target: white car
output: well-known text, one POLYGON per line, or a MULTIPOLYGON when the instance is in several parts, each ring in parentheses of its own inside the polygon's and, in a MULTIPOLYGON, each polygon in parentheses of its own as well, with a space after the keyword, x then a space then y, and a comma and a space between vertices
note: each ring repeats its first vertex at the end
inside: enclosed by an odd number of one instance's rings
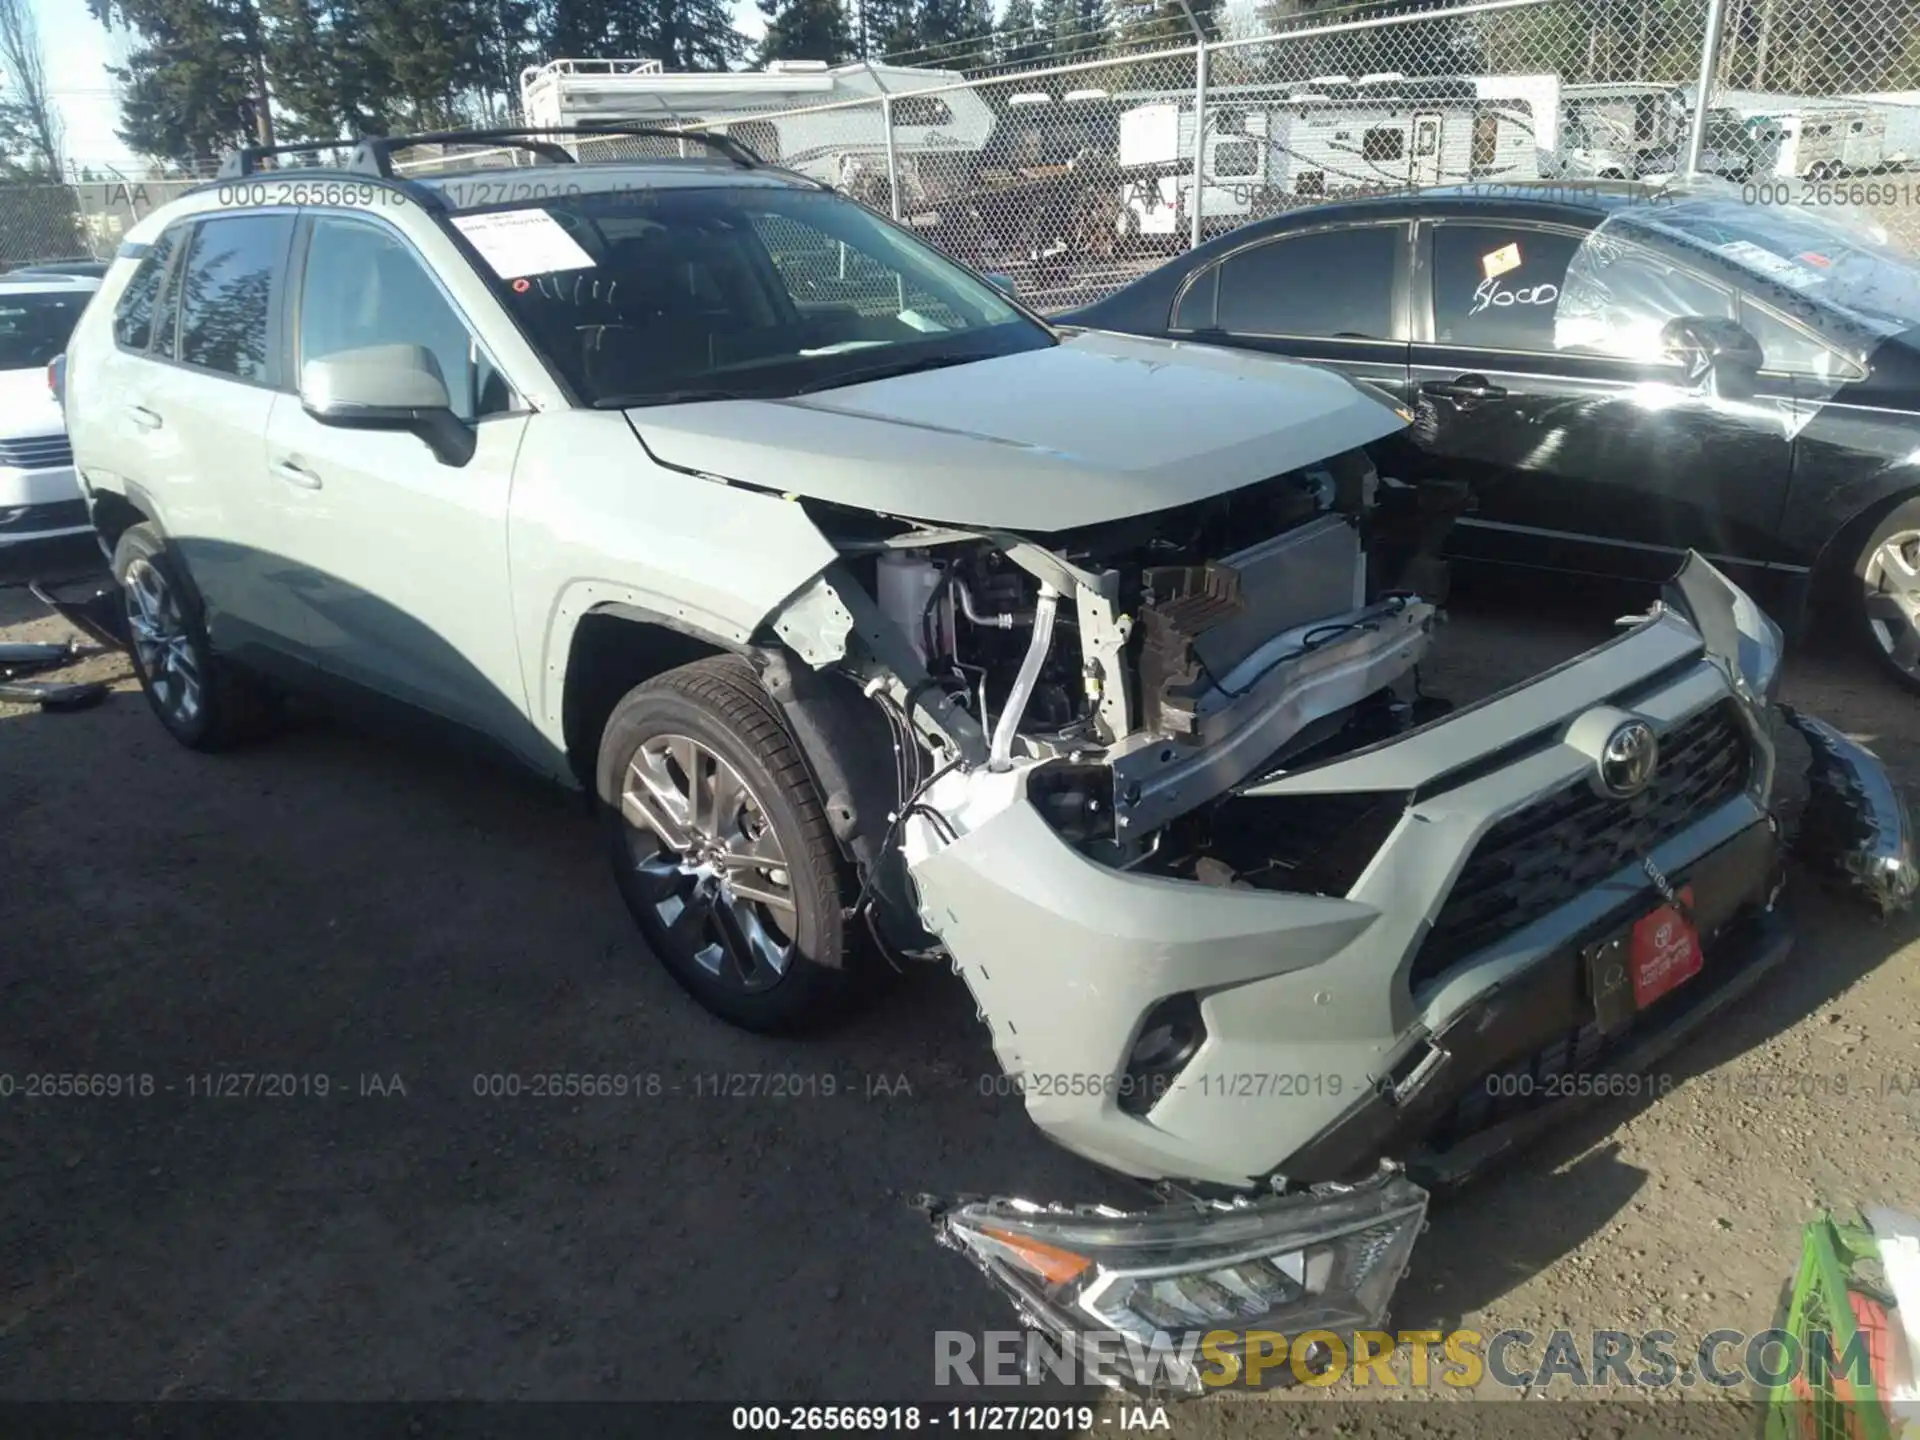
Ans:
POLYGON ((30 541, 89 534, 92 528, 75 475, 63 414, 49 383, 49 365, 61 352, 101 281, 93 276, 37 274, 0 277, 0 549, 30 541))

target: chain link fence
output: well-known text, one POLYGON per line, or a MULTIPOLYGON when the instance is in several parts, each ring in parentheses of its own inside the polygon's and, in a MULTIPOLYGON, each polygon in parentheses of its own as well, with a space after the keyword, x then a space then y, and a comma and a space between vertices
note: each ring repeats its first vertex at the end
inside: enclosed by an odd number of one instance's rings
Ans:
POLYGON ((0 181, 0 268, 11 268, 37 261, 77 257, 91 253, 84 239, 76 197, 71 187, 51 180, 20 179, 0 181))
MULTIPOLYGON (((969 74, 891 66, 850 66, 832 70, 834 99, 800 108, 655 106, 652 77, 582 76, 597 118, 621 117, 728 135, 777 163, 836 185, 977 269, 1010 276, 1030 303, 1047 310, 1083 303, 1120 287, 1174 251, 1251 220, 1326 199, 1447 183, 1645 175, 1677 169, 1687 136, 1683 89, 1696 78, 1706 35, 1706 0, 1471 0, 1410 13, 1335 12, 1302 20, 1269 14, 1270 30, 1250 38, 1140 48, 1087 46, 1063 62, 1024 62, 969 74)), ((661 142, 608 139, 578 146, 583 159, 658 154, 661 142)), ((562 102, 550 114, 560 124, 577 118, 562 102)), ((417 172, 448 162, 432 157, 411 162, 417 172)))
MULTIPOLYGON (((1256 36, 1208 40, 1176 18, 1152 39, 1054 33, 1002 48, 1001 64, 966 71, 876 62, 806 73, 821 100, 803 105, 754 104, 751 85, 722 78, 689 96, 685 77, 625 61, 561 61, 545 67, 552 102, 530 124, 615 120, 727 136, 767 159, 835 185, 978 269, 1008 275, 1042 309, 1082 303, 1119 287, 1175 251, 1244 222, 1324 199, 1459 182, 1651 179, 1695 167, 1746 185, 1812 182, 1822 201, 1868 211, 1895 243, 1920 250, 1920 15, 1913 0, 1476 0, 1413 11, 1358 7, 1299 14, 1308 0, 1264 0, 1256 36)), ((109 254, 129 224, 195 181, 179 180, 0 187, 0 258, 13 263, 58 253, 109 254)), ((407 153, 402 172, 423 176, 532 159, 523 151, 453 146, 407 153)), ((584 160, 673 154, 697 142, 610 137, 573 146, 584 160)))

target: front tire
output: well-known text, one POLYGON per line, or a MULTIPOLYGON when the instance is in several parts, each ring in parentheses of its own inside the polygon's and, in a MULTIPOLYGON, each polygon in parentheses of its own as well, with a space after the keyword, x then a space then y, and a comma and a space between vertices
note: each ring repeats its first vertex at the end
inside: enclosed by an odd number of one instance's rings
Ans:
POLYGON ((840 1018, 873 984, 849 942, 842 910, 848 875, 826 819, 817 787, 770 697, 743 659, 723 655, 680 667, 634 688, 614 708, 603 733, 596 773, 608 847, 622 895, 645 940, 673 978, 709 1011, 748 1030, 779 1034, 815 1029, 840 1018))
POLYGON ((1852 598, 1856 625, 1884 670, 1905 687, 1920 692, 1920 499, 1910 499, 1894 507, 1868 536, 1852 567, 1856 585, 1852 598))
POLYGON ((143 522, 124 531, 115 548, 111 570, 120 587, 130 632, 130 652, 136 677, 156 717, 181 745, 200 751, 219 751, 256 737, 271 727, 273 698, 214 654, 208 640, 199 601, 175 552, 155 526, 143 522))

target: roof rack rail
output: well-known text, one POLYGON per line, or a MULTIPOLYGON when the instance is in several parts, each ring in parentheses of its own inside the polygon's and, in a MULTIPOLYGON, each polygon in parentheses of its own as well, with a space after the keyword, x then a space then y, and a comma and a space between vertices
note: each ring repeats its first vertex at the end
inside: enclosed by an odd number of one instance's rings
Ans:
POLYGON ((556 163, 575 163, 575 156, 548 137, 639 138, 696 143, 720 154, 742 169, 760 168, 767 163, 751 149, 730 136, 610 122, 556 127, 519 127, 441 132, 383 137, 364 136, 355 147, 350 168, 391 177, 393 152, 424 144, 490 144, 523 149, 556 163))
POLYGON ((352 141, 335 140, 237 148, 224 157, 216 177, 225 180, 259 174, 261 160, 277 155, 332 150, 350 151, 345 171, 391 179, 396 177, 392 157, 394 152, 425 144, 488 144, 521 149, 554 163, 575 164, 576 157, 549 137, 640 138, 696 143, 720 154, 742 169, 761 168, 767 163, 749 147, 727 135, 605 122, 559 127, 515 127, 433 132, 388 136, 363 135, 352 141))
POLYGON ((243 147, 232 151, 224 156, 217 172, 217 179, 243 178, 259 173, 261 160, 279 155, 334 150, 347 151, 355 147, 358 141, 336 140, 243 147))

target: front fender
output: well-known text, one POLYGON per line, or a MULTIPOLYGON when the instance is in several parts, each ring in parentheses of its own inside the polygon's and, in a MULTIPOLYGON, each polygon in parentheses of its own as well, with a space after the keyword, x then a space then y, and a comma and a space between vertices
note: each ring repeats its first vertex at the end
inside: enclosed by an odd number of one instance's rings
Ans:
POLYGON ((624 416, 617 412, 575 410, 534 417, 515 465, 508 544, 521 662, 535 725, 564 751, 563 691, 574 633, 586 613, 622 606, 726 648, 742 649, 777 609, 838 557, 801 505, 773 494, 658 466, 647 454, 624 416))

